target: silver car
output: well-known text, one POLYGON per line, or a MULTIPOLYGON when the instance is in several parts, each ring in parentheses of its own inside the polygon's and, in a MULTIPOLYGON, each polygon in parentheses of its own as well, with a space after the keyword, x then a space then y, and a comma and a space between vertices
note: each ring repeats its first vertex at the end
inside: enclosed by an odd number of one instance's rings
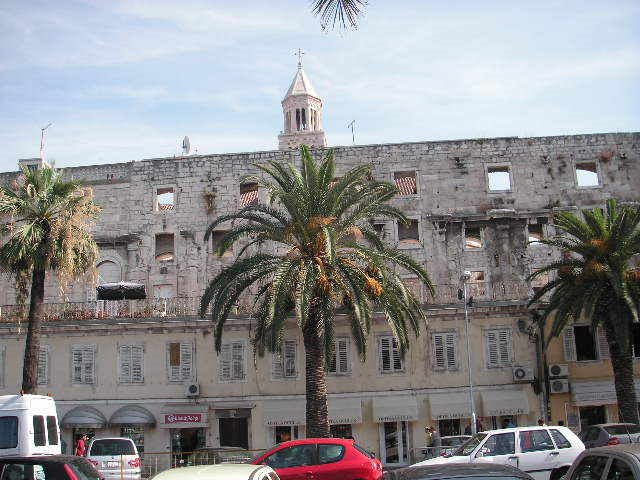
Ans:
POLYGON ((586 450, 578 456, 565 477, 566 480, 640 480, 640 444, 626 444, 620 445, 594 448, 586 450))
POLYGON ((589 426, 579 433, 579 437, 584 443, 586 448, 600 447, 600 446, 624 444, 629 443, 640 443, 640 425, 628 423, 608 423, 589 426))

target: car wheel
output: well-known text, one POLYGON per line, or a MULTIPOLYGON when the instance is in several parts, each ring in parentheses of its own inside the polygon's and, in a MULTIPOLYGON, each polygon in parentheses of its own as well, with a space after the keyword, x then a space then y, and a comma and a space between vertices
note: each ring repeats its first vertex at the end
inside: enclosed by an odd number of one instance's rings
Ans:
POLYGON ((568 471, 568 467, 564 467, 557 469, 553 470, 550 476, 550 480, 560 480, 565 476, 568 471))

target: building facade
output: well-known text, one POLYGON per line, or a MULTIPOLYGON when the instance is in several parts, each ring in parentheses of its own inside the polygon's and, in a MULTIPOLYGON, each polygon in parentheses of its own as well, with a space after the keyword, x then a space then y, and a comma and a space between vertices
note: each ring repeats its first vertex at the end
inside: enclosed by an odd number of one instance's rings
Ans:
MULTIPOLYGON (((417 279, 405 274, 406 282, 422 300, 429 319, 403 360, 383 318, 376 318, 366 360, 358 358, 346 323, 338 314, 335 360, 328 368, 329 413, 334 435, 354 437, 389 465, 405 464, 419 457, 426 425, 435 425, 442 435, 465 433, 471 425, 464 303, 459 297, 461 272, 470 271, 468 313, 475 401, 482 428, 513 424, 533 424, 551 406, 552 420, 565 419, 581 404, 575 393, 550 393, 539 338, 526 304, 537 285, 527 283, 526 276, 559 255, 535 241, 553 234, 552 213, 596 206, 612 196, 624 202, 638 202, 640 133, 616 133, 534 138, 501 138, 334 147, 339 173, 368 162, 374 178, 396 183, 401 193, 392 201, 412 219, 408 226, 380 219, 373 224, 382 236, 425 265, 438 289, 434 297, 426 294, 417 279)), ((62 421, 63 437, 69 446, 80 433, 132 435, 147 454, 156 453, 168 463, 197 448, 222 446, 261 449, 284 439, 304 436, 304 356, 302 340, 293 320, 287 332, 281 355, 256 356, 251 347, 251 297, 242 298, 225 329, 221 354, 214 353, 211 323, 198 317, 199 298, 209 280, 235 259, 233 250, 217 257, 213 252, 228 226, 220 226, 208 243, 202 239, 212 219, 267 197, 254 179, 261 174, 255 165, 268 161, 299 162, 299 151, 290 148, 305 142, 315 144, 314 155, 323 155, 326 142, 321 126, 322 103, 300 67, 283 102, 284 127, 278 151, 164 158, 65 169, 65 175, 91 186, 102 212, 93 232, 99 245, 98 283, 133 281, 145 284, 149 299, 132 301, 97 301, 92 280, 75 282, 61 296, 54 276, 47 277, 46 311, 39 370, 40 391, 54 394, 62 421)), ((25 330, 11 277, 4 275, 0 284, 0 394, 15 393, 20 388, 25 330)), ((579 364, 570 367, 571 375, 591 375, 579 364)), ((0 183, 9 184, 17 173, 0 174, 0 183)), ((602 364, 601 377, 611 382, 610 367, 602 364)), ((548 361, 559 362, 554 349, 550 346, 548 361)))

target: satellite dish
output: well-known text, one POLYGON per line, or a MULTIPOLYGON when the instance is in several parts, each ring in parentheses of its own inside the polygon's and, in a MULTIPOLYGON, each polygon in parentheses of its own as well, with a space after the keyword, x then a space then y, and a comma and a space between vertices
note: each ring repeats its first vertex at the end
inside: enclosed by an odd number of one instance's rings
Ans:
POLYGON ((185 136, 182 143, 182 151, 183 155, 188 155, 190 152, 190 141, 188 137, 189 136, 185 136))

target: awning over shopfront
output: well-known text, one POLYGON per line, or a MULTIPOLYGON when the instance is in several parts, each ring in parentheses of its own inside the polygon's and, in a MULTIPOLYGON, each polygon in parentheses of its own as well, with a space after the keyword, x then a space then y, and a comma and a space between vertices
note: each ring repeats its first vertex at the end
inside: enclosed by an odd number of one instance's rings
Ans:
MULTIPOLYGON (((605 404, 616 404, 617 400, 614 383, 613 381, 596 381, 594 382, 572 382, 571 387, 573 404, 576 406, 602 405, 605 404)), ((635 387, 636 395, 640 397, 640 380, 635 380, 635 387)))
POLYGON ((530 410, 527 394, 522 390, 518 390, 502 389, 503 390, 481 391, 484 416, 524 415, 529 414, 530 410))
POLYGON ((161 411, 161 420, 159 426, 162 428, 189 428, 208 427, 208 405, 188 404, 168 404, 164 405, 161 411))
POLYGON ((100 411, 93 407, 89 406, 79 406, 74 408, 65 414, 60 423, 62 428, 105 428, 107 424, 106 418, 100 411))
POLYGON ((289 400, 270 400, 265 402, 264 407, 264 422, 266 426, 304 425, 306 420, 305 399, 291 399, 289 400))
POLYGON ((144 425, 155 426, 156 420, 154 416, 146 409, 137 405, 127 405, 117 410, 111 417, 109 420, 109 425, 144 425))
POLYGON ((359 424, 363 422, 362 415, 362 403, 360 398, 328 398, 328 411, 329 423, 333 425, 338 424, 359 424))
POLYGON ((412 421, 418 419, 418 411, 416 398, 408 395, 398 396, 375 397, 373 400, 373 414, 374 422, 378 423, 398 421, 412 421))
POLYGON ((469 418, 471 417, 470 397, 468 392, 454 392, 450 393, 446 393, 430 394, 429 399, 431 418, 434 420, 469 418))

